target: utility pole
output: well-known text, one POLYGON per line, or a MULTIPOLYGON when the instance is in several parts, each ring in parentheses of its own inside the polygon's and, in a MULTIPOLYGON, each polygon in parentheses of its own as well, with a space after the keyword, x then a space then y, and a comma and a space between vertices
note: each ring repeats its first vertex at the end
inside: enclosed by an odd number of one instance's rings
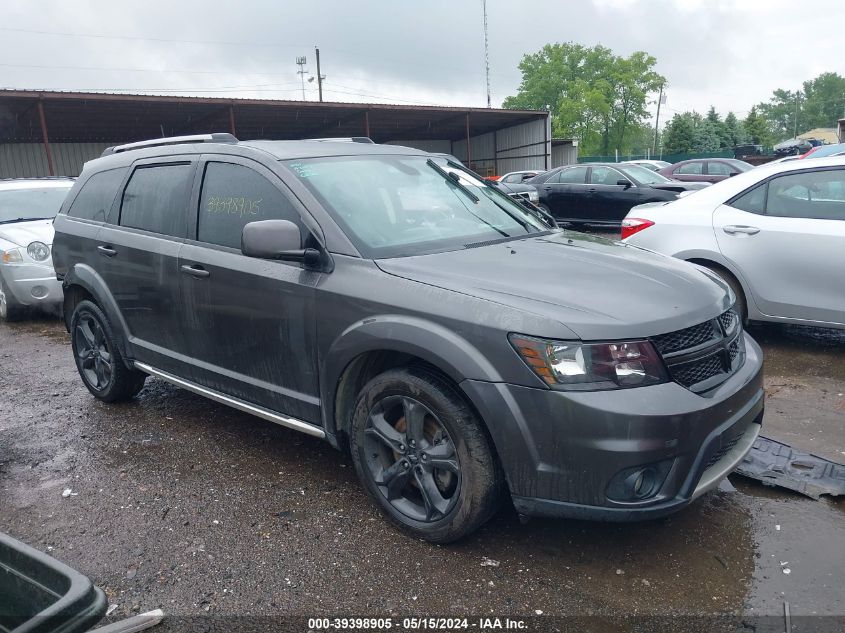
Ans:
POLYGON ((660 110, 661 105, 663 101, 663 86, 661 83, 659 96, 657 104, 657 108, 655 126, 655 131, 653 145, 652 150, 652 154, 655 154, 656 152, 658 137, 659 122, 660 110))
POLYGON ((797 138, 797 120, 799 111, 800 91, 796 91, 795 98, 795 106, 794 127, 794 131, 793 138, 797 138))
POLYGON ((321 74, 320 57, 320 52, 318 47, 315 47, 317 74, 319 101, 323 102, 322 83, 325 78, 325 76, 321 74))
POLYGON ((488 29, 486 5, 486 0, 482 0, 483 6, 483 20, 484 36, 485 58, 486 80, 486 86, 487 108, 491 108, 490 70, 489 59, 488 34, 488 29))
POLYGON ((297 56, 296 59, 296 64, 300 67, 296 74, 299 74, 301 78, 302 90, 302 98, 304 102, 306 100, 305 85, 305 75, 307 72, 304 68, 306 61, 306 56, 297 56))

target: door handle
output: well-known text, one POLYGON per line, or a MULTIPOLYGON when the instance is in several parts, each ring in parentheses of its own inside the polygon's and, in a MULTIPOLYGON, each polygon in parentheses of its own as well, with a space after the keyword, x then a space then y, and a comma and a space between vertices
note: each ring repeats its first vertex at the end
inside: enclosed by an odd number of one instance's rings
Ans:
POLYGON ((727 234, 732 235, 742 234, 747 235, 754 235, 760 232, 759 228, 751 226, 739 225, 729 225, 723 227, 723 231, 727 234))
POLYGON ((186 274, 190 275, 196 278, 206 278, 210 276, 210 272, 199 266, 193 265, 183 265, 181 267, 181 271, 186 274))
POLYGON ((97 249, 99 253, 107 257, 113 257, 117 255, 117 251, 109 246, 99 245, 97 249))

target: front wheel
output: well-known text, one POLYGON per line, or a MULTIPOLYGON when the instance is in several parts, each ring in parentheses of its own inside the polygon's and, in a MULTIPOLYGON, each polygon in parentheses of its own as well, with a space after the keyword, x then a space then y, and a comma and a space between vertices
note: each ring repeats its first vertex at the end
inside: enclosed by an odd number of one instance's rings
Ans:
POLYGON ((143 388, 146 375, 136 370, 129 369, 125 364, 119 349, 111 325, 102 310, 93 302, 85 300, 80 302, 76 307, 71 318, 70 330, 72 347, 77 368, 85 386, 97 398, 105 402, 116 402, 131 399, 143 388))
POLYGON ((442 378, 426 371, 414 369, 396 369, 377 376, 362 389, 353 415, 350 444, 354 464, 358 475, 370 495, 392 522, 415 537, 438 543, 452 542, 476 529, 490 518, 496 510, 501 497, 502 475, 489 441, 477 417, 459 393, 442 378))
POLYGON ((745 294, 741 284, 729 271, 717 266, 705 266, 712 272, 722 279, 725 283, 729 285, 736 298, 735 308, 740 315, 743 324, 746 325, 748 321, 748 313, 747 302, 745 294))
POLYGON ((0 320, 7 321, 16 321, 23 317, 24 313, 24 307, 17 302, 1 275, 0 276, 0 320))

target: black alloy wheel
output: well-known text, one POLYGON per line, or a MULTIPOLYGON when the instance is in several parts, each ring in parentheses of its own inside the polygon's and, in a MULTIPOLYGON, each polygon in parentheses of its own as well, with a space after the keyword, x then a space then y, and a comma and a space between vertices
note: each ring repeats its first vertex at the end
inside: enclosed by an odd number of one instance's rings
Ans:
POLYGON ((443 424, 431 410, 419 401, 407 396, 393 395, 380 400, 370 411, 365 432, 366 465, 381 494, 398 511, 414 520, 422 522, 434 522, 446 517, 453 508, 459 497, 462 479, 461 469, 454 443, 443 424))
POLYGON ((91 314, 85 314, 78 320, 74 329, 74 339, 80 372, 87 385, 96 391, 103 391, 108 387, 113 375, 112 354, 107 343, 103 329, 91 314))

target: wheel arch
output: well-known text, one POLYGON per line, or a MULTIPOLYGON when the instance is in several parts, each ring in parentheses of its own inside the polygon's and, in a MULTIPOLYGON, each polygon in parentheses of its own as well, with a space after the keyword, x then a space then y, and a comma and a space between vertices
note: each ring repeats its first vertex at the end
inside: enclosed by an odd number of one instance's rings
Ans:
POLYGON ((66 327, 69 331, 71 317, 77 305, 84 300, 89 300, 96 304, 105 314, 109 321, 116 338, 123 359, 128 359, 127 327, 115 301, 102 277, 92 268, 84 264, 77 264, 66 273, 63 283, 64 296, 63 305, 63 313, 66 327))
POLYGON ((727 260, 712 253, 702 253, 691 252, 687 253, 680 253, 674 256, 685 261, 706 267, 711 268, 715 267, 721 269, 730 275, 737 281, 743 292, 746 306, 750 317, 752 312, 759 313, 756 307, 753 294, 749 286, 740 271, 727 260))
MULTIPOLYGON (((478 350, 462 337, 442 326, 419 319, 400 316, 370 318, 355 324, 342 333, 331 347, 322 364, 325 369, 321 376, 321 397, 326 435, 335 446, 345 445, 345 436, 359 391, 369 380, 388 369, 411 366, 422 367, 448 381, 478 414, 478 407, 459 385, 466 377, 499 382, 502 378, 492 365, 478 350)), ((482 424, 487 425, 479 414, 482 424)))

